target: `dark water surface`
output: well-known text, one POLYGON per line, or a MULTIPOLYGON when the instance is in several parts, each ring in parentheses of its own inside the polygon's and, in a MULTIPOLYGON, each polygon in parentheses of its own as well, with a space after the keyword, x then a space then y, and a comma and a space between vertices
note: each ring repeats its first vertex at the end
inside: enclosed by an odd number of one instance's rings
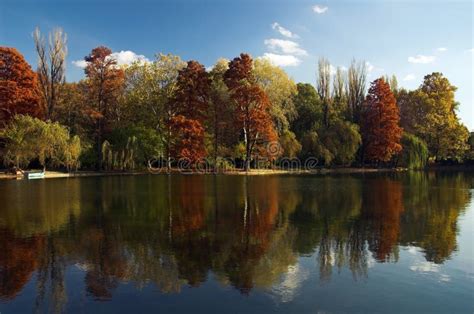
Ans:
POLYGON ((206 176, 178 175, 78 178, 29 181, 0 181, 0 313, 58 312, 85 313, 102 312, 119 313, 168 312, 203 313, 263 313, 414 312, 474 313, 474 177, 472 173, 406 173, 400 174, 341 176, 206 176))

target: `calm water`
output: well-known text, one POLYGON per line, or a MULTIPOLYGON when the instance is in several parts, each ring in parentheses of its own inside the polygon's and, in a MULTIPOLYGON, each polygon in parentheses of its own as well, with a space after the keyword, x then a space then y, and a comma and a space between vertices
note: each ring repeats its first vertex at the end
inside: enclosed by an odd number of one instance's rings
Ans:
POLYGON ((0 310, 1 314, 39 311, 135 313, 146 312, 250 313, 419 312, 472 313, 474 309, 474 174, 413 173, 407 174, 345 176, 276 176, 260 177, 222 176, 147 176, 88 178, 0 182, 0 310))

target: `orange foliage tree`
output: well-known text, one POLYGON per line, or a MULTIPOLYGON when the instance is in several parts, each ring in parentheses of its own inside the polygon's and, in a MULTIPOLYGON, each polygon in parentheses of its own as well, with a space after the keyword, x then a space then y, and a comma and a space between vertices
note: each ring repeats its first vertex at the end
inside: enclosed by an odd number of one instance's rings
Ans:
POLYGON ((204 142, 204 124, 206 117, 206 111, 208 107, 211 80, 203 65, 196 61, 191 60, 187 63, 187 67, 179 71, 177 82, 177 88, 174 102, 176 114, 169 122, 174 138, 174 145, 170 148, 172 153, 178 158, 185 158, 193 163, 206 156, 206 150, 204 142))
POLYGON ((362 109, 362 117, 361 126, 363 143, 364 157, 370 161, 381 162, 388 162, 392 157, 403 149, 400 143, 403 129, 400 126, 400 119, 399 110, 396 104, 396 100, 390 88, 389 84, 385 82, 382 77, 372 82, 365 102, 362 109))
POLYGON ((0 127, 4 125, 16 114, 30 115, 34 117, 42 117, 44 113, 44 106, 40 100, 40 93, 37 75, 31 68, 22 55, 14 48, 0 47, 0 127))
POLYGON ((84 58, 87 63, 85 71, 88 81, 88 86, 89 96, 92 106, 89 110, 89 115, 95 123, 95 134, 97 147, 98 161, 98 168, 102 170, 102 151, 101 147, 105 131, 106 131, 110 121, 118 118, 118 99, 124 85, 124 73, 122 69, 118 68, 116 60, 111 57, 112 51, 106 47, 101 46, 93 49, 89 55, 84 58))
POLYGON ((171 154, 180 159, 187 159, 191 164, 195 164, 198 161, 206 156, 206 152, 204 142, 205 131, 201 123, 197 120, 187 118, 182 115, 177 115, 170 120, 172 133, 175 134, 173 144, 171 147, 171 154))
POLYGON ((229 68, 226 72, 224 78, 226 84, 230 91, 231 95, 236 107, 236 112, 235 121, 239 127, 243 132, 245 147, 245 157, 244 170, 250 169, 250 163, 253 151, 257 144, 271 141, 276 139, 277 135, 269 112, 271 104, 265 92, 257 84, 252 72, 252 58, 247 54, 242 53, 239 57, 234 58, 229 64, 229 68))

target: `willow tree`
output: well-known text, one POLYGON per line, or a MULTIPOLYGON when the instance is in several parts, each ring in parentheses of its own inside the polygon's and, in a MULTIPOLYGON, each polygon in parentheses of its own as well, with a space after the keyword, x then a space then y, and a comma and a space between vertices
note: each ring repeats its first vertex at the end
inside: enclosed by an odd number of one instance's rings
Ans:
POLYGON ((70 137, 68 129, 56 122, 46 122, 30 116, 22 115, 16 115, 6 126, 0 133, 0 136, 4 138, 5 142, 5 146, 2 153, 5 164, 15 166, 19 168, 28 165, 32 160, 37 159, 44 168, 47 161, 54 165, 64 165, 69 169, 75 169, 78 165, 78 159, 81 152, 81 146, 79 137, 70 137))
POLYGON ((56 106, 60 85, 64 83, 65 79, 67 48, 67 36, 61 28, 54 29, 52 33, 49 33, 49 39, 47 44, 45 38, 41 34, 39 28, 36 28, 34 34, 34 39, 36 51, 38 55, 38 75, 43 99, 46 105, 47 110, 46 114, 47 118, 51 118, 56 106))

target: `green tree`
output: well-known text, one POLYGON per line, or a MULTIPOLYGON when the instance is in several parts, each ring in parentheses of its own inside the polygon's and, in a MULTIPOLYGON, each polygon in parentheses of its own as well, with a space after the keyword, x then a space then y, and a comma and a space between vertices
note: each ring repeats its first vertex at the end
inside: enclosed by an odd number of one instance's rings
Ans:
POLYGON ((437 160, 448 159, 461 159, 468 148, 467 141, 469 134, 468 130, 459 120, 457 113, 459 103, 455 101, 454 94, 457 88, 450 83, 441 73, 435 72, 424 77, 423 83, 417 90, 409 92, 401 91, 398 97, 398 105, 400 109, 401 117, 401 125, 409 132, 421 138, 427 143, 430 156, 437 160))
POLYGON ((212 154, 215 163, 216 165, 218 156, 230 156, 232 149, 230 149, 238 143, 234 135, 240 131, 235 128, 235 123, 233 122, 235 110, 231 107, 231 100, 229 91, 224 81, 224 77, 225 73, 228 69, 228 65, 229 61, 225 59, 219 59, 210 72, 211 83, 209 96, 210 100, 207 122, 207 128, 211 138, 212 148, 208 150, 213 153, 212 154))
POLYGON ((315 123, 319 126, 319 122, 322 118, 322 106, 315 88, 311 84, 305 83, 297 83, 297 94, 293 96, 293 101, 295 105, 297 116, 295 120, 291 124, 291 130, 296 134, 297 138, 302 138, 304 133, 310 130, 314 127, 315 123))
POLYGON ((290 123, 296 116, 296 111, 293 98, 297 91, 296 83, 290 78, 286 72, 279 67, 272 64, 269 60, 259 58, 253 61, 253 71, 256 83, 265 91, 272 105, 270 111, 275 127, 279 135, 283 134, 283 132, 289 129, 290 123))
MULTIPOLYGON (((148 128, 154 129, 161 138, 163 145, 167 149, 163 152, 167 155, 172 138, 170 123, 173 117, 176 115, 177 109, 173 104, 174 98, 177 88, 177 80, 179 72, 187 65, 180 57, 169 54, 158 54, 153 62, 149 63, 137 63, 133 64, 125 70, 126 80, 125 93, 124 98, 127 121, 134 124, 140 124, 148 128)), ((166 157, 168 166, 170 166, 170 159, 166 157)))
POLYGON ((32 160, 37 159, 45 168, 47 159, 53 165, 64 165, 70 168, 76 168, 78 158, 81 152, 80 141, 77 137, 70 138, 68 129, 56 122, 45 122, 30 116, 16 115, 2 131, 0 135, 5 139, 5 144, 3 157, 6 164, 18 167, 27 166, 32 160))

